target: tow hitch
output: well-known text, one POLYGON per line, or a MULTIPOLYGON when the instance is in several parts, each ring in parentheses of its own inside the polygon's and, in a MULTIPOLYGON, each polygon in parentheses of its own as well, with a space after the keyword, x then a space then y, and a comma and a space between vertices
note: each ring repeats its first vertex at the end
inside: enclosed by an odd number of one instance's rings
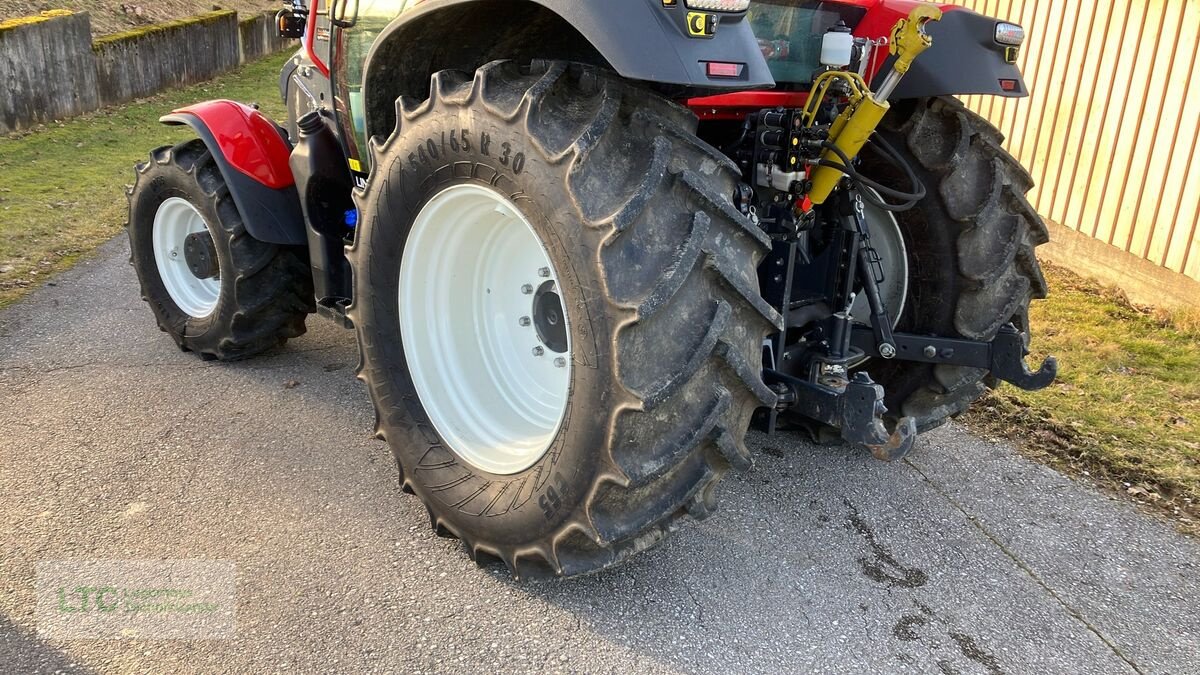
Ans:
MULTIPOLYGON (((884 390, 863 370, 848 375, 845 369, 823 363, 817 365, 816 381, 805 380, 773 369, 765 371, 765 379, 778 396, 779 404, 770 412, 769 432, 773 432, 778 413, 787 410, 840 429, 844 441, 868 448, 876 458, 885 461, 899 461, 911 451, 917 434, 916 422, 908 416, 901 419, 890 432, 882 418, 887 409, 883 404, 884 390)), ((1022 335, 1011 323, 1002 328, 994 340, 987 342, 893 333, 889 342, 879 340, 874 329, 859 325, 853 327, 850 339, 852 351, 862 356, 968 367, 989 371, 996 378, 1028 391, 1044 388, 1054 381, 1058 371, 1057 360, 1052 356, 1046 358, 1036 372, 1030 370, 1025 361, 1028 352, 1022 335)))
MULTIPOLYGON (((893 341, 896 351, 895 359, 922 362, 971 367, 990 371, 994 377, 1027 391, 1039 390, 1051 384, 1057 375, 1057 359, 1052 356, 1046 358, 1036 372, 1030 370, 1024 359, 1029 353, 1021 333, 1011 324, 1006 324, 991 343, 958 339, 938 338, 904 334, 893 334, 893 341)), ((856 327, 852 335, 852 345, 871 357, 880 356, 878 345, 873 331, 867 328, 856 327)))
POLYGON ((771 414, 771 433, 779 411, 791 410, 811 419, 840 428, 843 440, 849 443, 866 447, 878 460, 895 461, 904 457, 912 449, 917 433, 915 421, 907 417, 901 420, 890 433, 881 417, 887 410, 883 403, 884 389, 863 372, 854 373, 849 380, 836 376, 825 376, 817 384, 773 370, 767 370, 764 377, 779 397, 779 402, 771 414))

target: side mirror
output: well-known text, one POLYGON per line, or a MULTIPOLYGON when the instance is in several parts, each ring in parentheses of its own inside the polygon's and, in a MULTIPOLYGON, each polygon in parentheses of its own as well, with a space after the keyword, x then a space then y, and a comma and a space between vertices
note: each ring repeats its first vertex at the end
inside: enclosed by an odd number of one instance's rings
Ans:
POLYGON ((282 38, 287 39, 300 39, 304 37, 307 19, 306 15, 291 9, 282 9, 276 15, 276 27, 278 35, 282 38))
POLYGON ((330 0, 329 9, 330 22, 334 25, 343 28, 350 28, 357 24, 359 9, 359 0, 330 0))

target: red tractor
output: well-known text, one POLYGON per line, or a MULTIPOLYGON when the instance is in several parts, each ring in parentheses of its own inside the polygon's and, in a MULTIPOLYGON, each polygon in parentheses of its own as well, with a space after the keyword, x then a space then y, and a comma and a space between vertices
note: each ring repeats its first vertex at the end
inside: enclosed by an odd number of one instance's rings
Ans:
POLYGON ((919 432, 941 425, 1001 380, 1029 390, 1049 385, 1057 369, 1051 358, 1034 373, 1026 365, 1029 302, 1047 292, 1033 249, 1047 240, 1046 225, 1026 200, 1031 178, 1001 146, 1001 134, 954 95, 1026 96, 1016 61, 1025 35, 1021 27, 952 6, 894 0, 296 0, 278 14, 281 35, 304 39, 279 80, 291 114, 282 126, 240 102, 214 101, 175 111, 162 121, 191 126, 198 139, 152 152, 131 193, 129 235, 142 290, 161 327, 184 349, 207 359, 246 359, 302 334, 308 314, 319 313, 357 331, 363 379, 378 412, 376 430, 397 456, 403 489, 422 499, 438 532, 458 537, 476 561, 503 561, 516 577, 587 574, 659 542, 685 514, 701 519, 714 511, 719 478, 753 464, 743 436, 753 422, 769 433, 788 428, 864 447, 884 461, 904 457, 919 432))

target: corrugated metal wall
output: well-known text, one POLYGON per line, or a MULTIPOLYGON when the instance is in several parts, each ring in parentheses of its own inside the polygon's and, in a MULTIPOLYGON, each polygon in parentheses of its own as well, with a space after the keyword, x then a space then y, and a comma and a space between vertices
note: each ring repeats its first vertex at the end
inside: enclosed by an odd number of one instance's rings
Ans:
POLYGON ((1152 262, 1200 281, 1200 144, 1200 0, 951 0, 987 15, 1010 20, 1025 26, 1028 38, 1019 61, 1033 95, 1027 99, 966 96, 968 106, 992 120, 1007 136, 1007 146, 1032 173, 1038 184, 1030 199, 1045 217, 1152 262))

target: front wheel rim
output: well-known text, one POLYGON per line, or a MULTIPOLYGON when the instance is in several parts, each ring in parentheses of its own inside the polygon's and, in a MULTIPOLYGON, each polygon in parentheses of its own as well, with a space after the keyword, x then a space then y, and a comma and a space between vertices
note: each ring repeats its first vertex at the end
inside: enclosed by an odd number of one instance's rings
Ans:
POLYGON ((418 214, 404 247, 399 280, 399 319, 404 355, 416 392, 433 426, 453 452, 474 467, 494 474, 509 475, 524 471, 544 457, 557 436, 566 414, 572 370, 569 322, 562 304, 559 277, 543 243, 526 217, 509 199, 484 186, 464 184, 449 187, 434 196, 418 214))
POLYGON ((158 272, 168 294, 181 311, 193 318, 201 318, 212 314, 218 304, 221 287, 220 277, 198 278, 189 267, 186 257, 187 238, 191 235, 209 232, 206 222, 197 209, 185 199, 174 197, 166 200, 159 206, 155 216, 152 233, 152 246, 158 272))

